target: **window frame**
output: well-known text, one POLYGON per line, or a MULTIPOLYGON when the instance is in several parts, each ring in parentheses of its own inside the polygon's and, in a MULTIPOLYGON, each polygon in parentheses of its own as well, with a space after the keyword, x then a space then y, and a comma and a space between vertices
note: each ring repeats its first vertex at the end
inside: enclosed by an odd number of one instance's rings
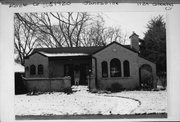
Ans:
POLYGON ((115 58, 113 58, 112 60, 111 58, 110 65, 110 76, 113 77, 122 77, 121 66, 121 61, 119 59, 115 58), (111 73, 113 72, 117 72, 118 70, 118 73, 111 73), (115 65, 115 66, 114 67, 114 65, 115 65))
POLYGON ((39 64, 38 67, 38 75, 43 75, 44 73, 44 68, 42 64, 39 64), (41 72, 40 73, 40 71, 41 71, 41 72))

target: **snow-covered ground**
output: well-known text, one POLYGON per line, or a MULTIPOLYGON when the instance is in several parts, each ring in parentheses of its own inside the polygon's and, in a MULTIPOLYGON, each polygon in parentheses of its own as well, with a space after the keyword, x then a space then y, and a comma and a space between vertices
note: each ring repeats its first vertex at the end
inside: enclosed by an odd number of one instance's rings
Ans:
POLYGON ((125 91, 117 93, 105 94, 91 93, 87 91, 87 87, 85 86, 73 86, 73 89, 77 91, 72 94, 68 95, 64 93, 58 92, 50 93, 46 93, 39 95, 28 96, 26 95, 16 95, 15 98, 15 114, 18 115, 63 115, 96 114, 108 115, 113 114, 124 114, 147 113, 163 113, 167 111, 167 92, 165 91, 125 91))

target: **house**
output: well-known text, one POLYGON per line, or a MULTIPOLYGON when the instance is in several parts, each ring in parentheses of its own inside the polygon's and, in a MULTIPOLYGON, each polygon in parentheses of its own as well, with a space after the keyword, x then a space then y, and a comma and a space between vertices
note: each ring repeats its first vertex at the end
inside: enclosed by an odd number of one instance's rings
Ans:
POLYGON ((25 58, 25 82, 29 90, 33 90, 33 89, 37 90, 46 91, 59 91, 67 87, 70 87, 75 84, 75 79, 74 72, 78 70, 80 74, 79 77, 79 85, 88 85, 90 89, 97 88, 101 89, 105 89, 110 88, 112 84, 116 83, 121 84, 123 88, 130 89, 134 89, 142 86, 142 82, 143 74, 151 74, 152 78, 152 85, 156 88, 156 81, 155 83, 156 73, 156 64, 140 56, 139 55, 139 36, 134 33, 130 36, 131 44, 129 45, 122 45, 117 42, 112 42, 106 46, 94 47, 71 47, 49 48, 35 48, 31 54, 25 58))

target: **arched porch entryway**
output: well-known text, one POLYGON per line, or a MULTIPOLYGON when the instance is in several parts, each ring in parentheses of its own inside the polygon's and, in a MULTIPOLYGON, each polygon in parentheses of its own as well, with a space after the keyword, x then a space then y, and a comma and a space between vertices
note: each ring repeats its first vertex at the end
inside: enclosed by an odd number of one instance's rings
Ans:
POLYGON ((139 81, 140 85, 139 83, 141 89, 144 89, 149 90, 153 88, 153 78, 152 67, 151 66, 147 64, 144 64, 140 66, 139 71, 139 77, 140 83, 139 81))

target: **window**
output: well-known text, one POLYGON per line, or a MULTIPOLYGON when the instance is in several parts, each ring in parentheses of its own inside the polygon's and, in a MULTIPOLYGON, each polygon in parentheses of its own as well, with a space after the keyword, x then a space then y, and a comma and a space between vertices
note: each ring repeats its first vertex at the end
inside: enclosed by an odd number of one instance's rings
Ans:
POLYGON ((30 75, 35 75, 36 73, 36 69, 35 65, 31 65, 30 68, 30 75))
POLYGON ((110 71, 111 77, 121 77, 121 63, 119 59, 114 58, 114 59, 111 60, 110 65, 110 71))
POLYGON ((127 60, 123 62, 124 72, 124 77, 129 77, 130 75, 129 60, 128 62, 127 60))
POLYGON ((43 65, 39 64, 41 65, 38 65, 38 74, 41 75, 43 74, 43 65))
POLYGON ((108 77, 108 66, 106 61, 104 61, 101 63, 102 71, 102 77, 108 77))

